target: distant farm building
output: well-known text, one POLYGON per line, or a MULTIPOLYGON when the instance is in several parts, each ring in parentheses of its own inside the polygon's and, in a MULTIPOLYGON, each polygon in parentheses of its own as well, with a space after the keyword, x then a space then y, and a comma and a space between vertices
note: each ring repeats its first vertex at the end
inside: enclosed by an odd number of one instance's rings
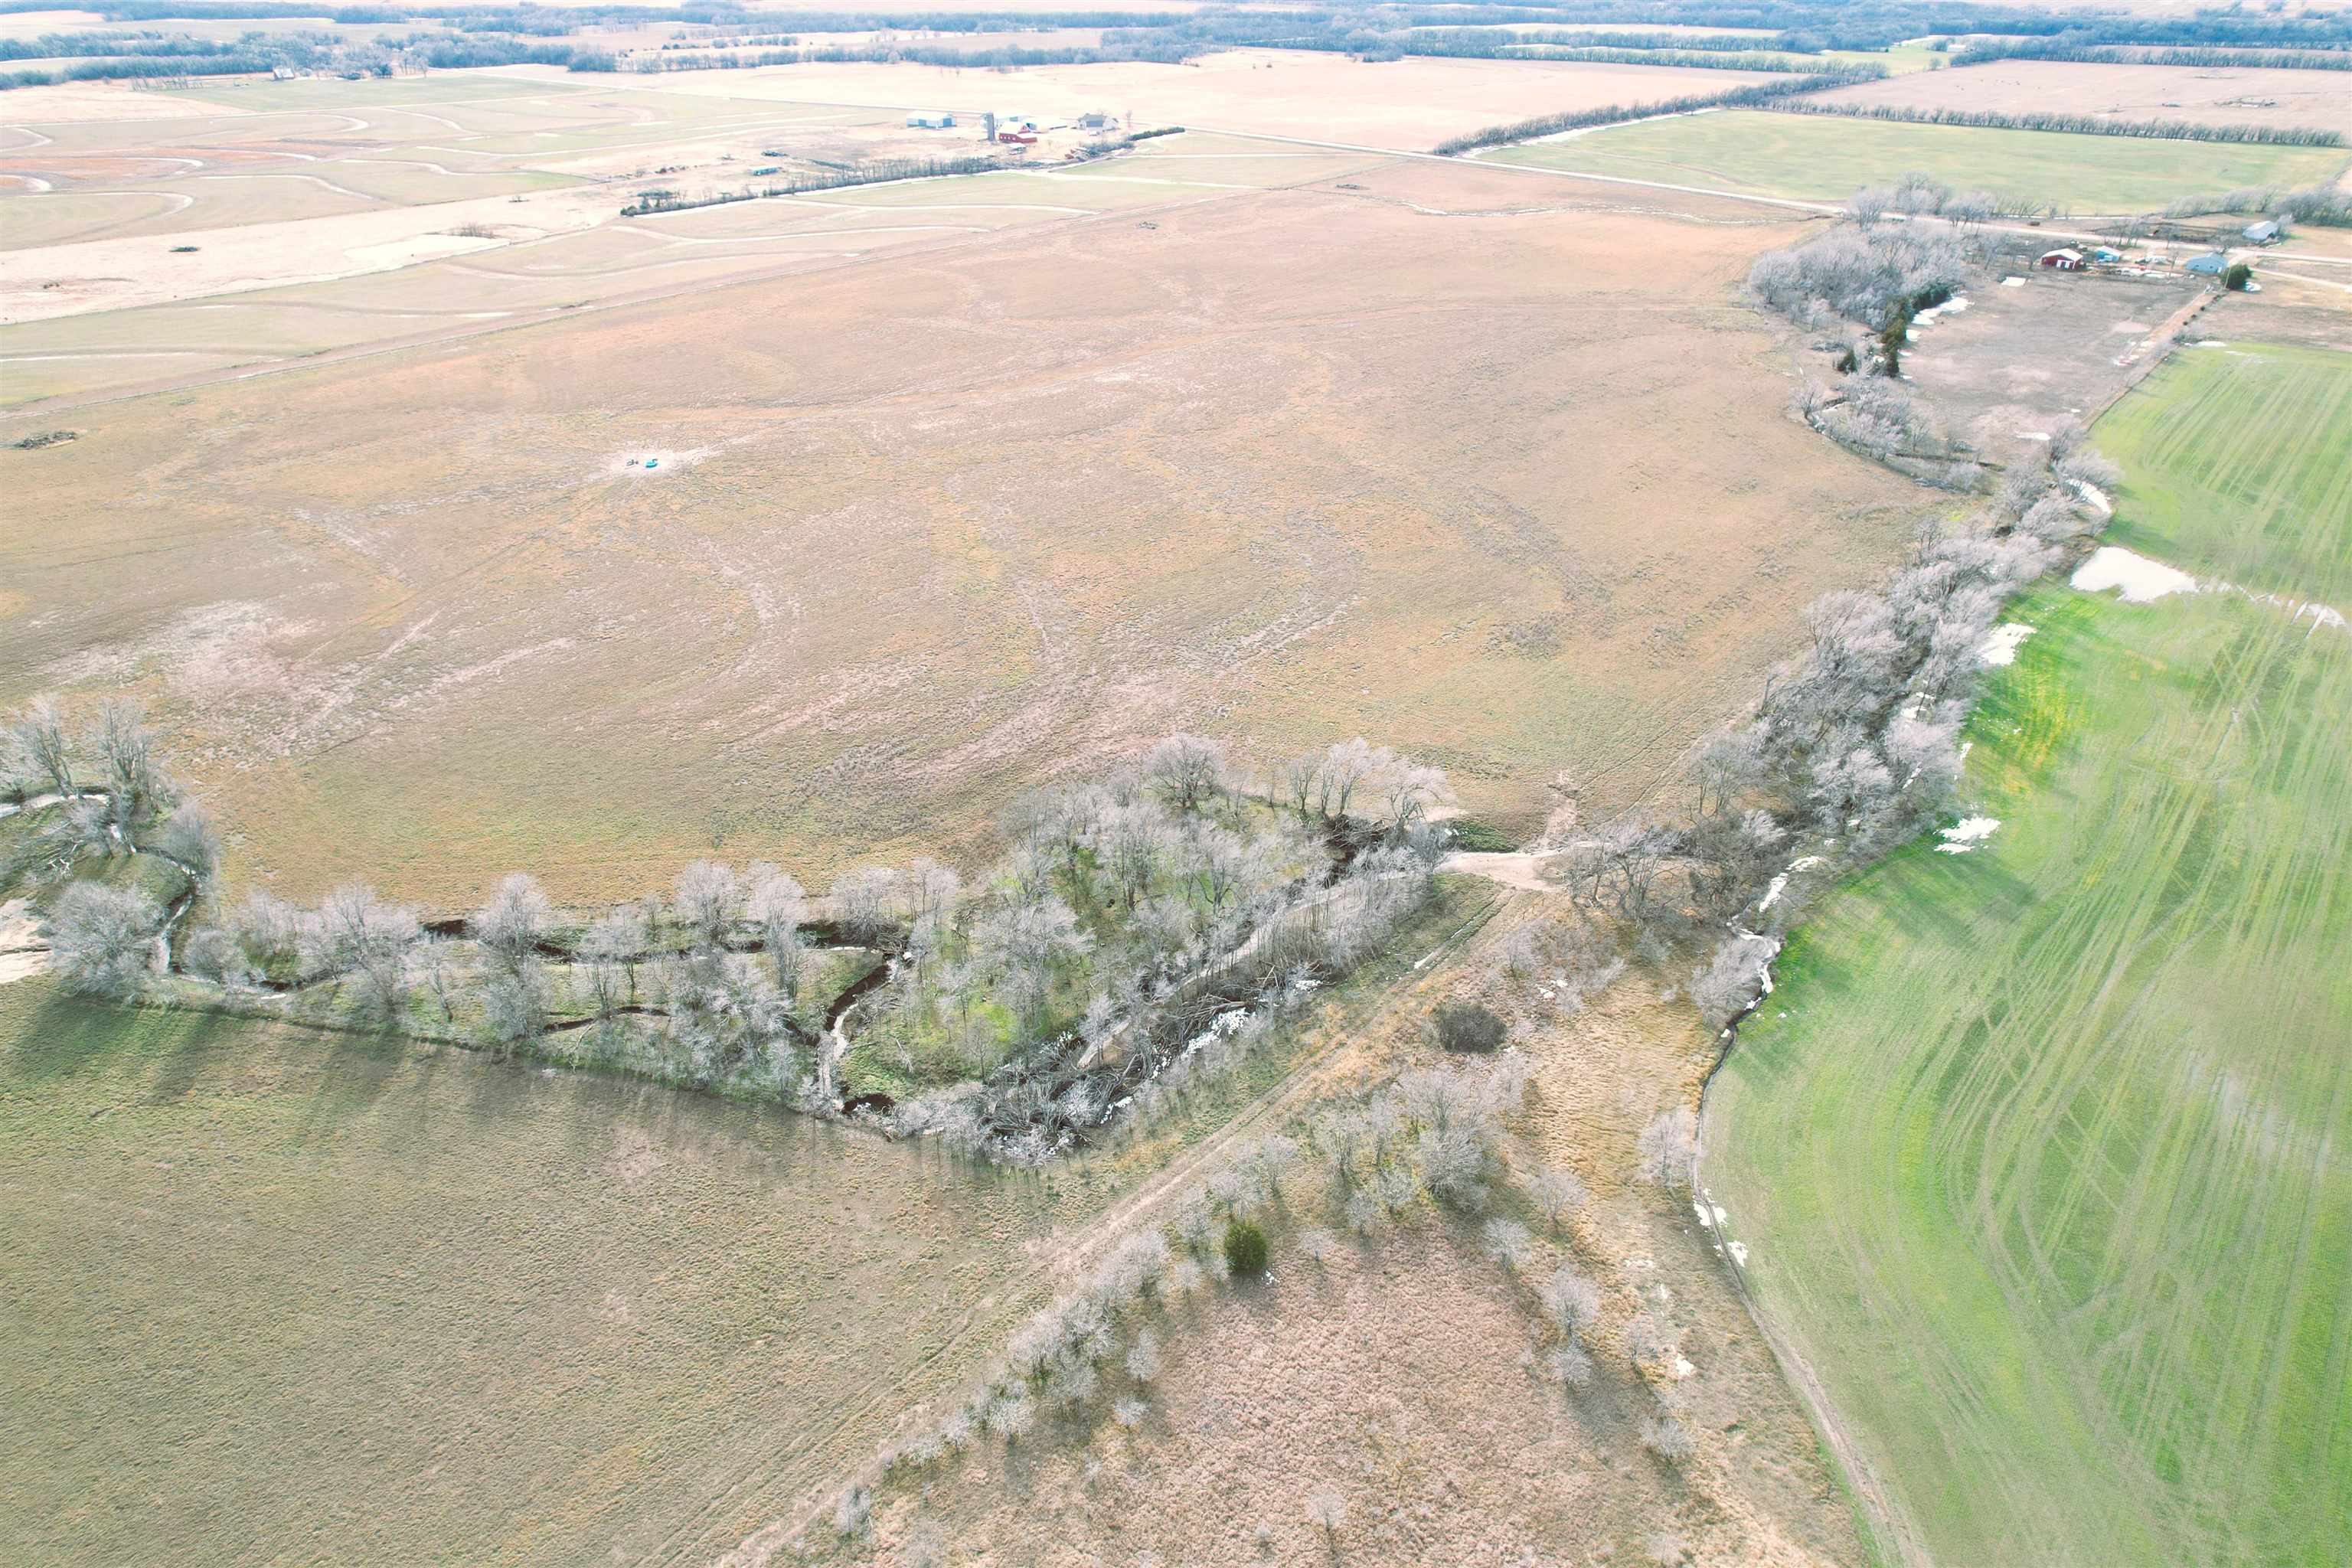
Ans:
POLYGON ((2224 254, 2217 251, 2191 258, 2184 265, 2187 270, 2200 275, 2218 277, 2222 275, 2228 267, 2224 254))
POLYGON ((939 129, 953 128, 957 122, 951 113, 937 113, 917 112, 908 115, 906 121, 907 128, 939 129))
POLYGON ((2043 252, 2039 260, 2039 266, 2062 270, 2080 269, 2084 264, 2084 254, 2079 250, 2068 247, 2043 252))
POLYGON ((1111 117, 1103 111, 1091 111, 1079 116, 1077 122, 1079 128, 1087 130, 1099 130, 1108 127, 1111 122, 1111 117))
POLYGON ((2283 237, 2281 226, 2276 220, 2264 220, 2246 226, 2242 231, 2242 237, 2251 243, 2264 245, 2277 243, 2283 237))

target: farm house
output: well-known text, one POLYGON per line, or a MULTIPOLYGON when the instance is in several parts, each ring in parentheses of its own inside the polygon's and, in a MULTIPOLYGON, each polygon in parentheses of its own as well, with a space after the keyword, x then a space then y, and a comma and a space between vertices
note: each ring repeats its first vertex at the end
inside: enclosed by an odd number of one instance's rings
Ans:
POLYGON ((2039 266, 2062 270, 2078 270, 2084 265, 2084 254, 2079 250, 2069 247, 2063 247, 2043 253, 2039 259, 2039 266))

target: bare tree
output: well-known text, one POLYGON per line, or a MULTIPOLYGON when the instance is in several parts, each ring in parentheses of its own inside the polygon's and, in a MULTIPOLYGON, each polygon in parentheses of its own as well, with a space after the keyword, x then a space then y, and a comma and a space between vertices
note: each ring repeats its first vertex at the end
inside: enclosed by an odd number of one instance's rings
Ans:
POLYGON ((504 878, 489 902, 476 911, 468 922, 471 932, 485 949, 511 971, 532 960, 551 922, 552 903, 536 879, 527 873, 514 872, 504 878))
POLYGON ((236 990, 250 984, 254 971, 232 931, 216 927, 205 927, 190 933, 182 946, 182 965, 188 973, 215 982, 226 989, 236 990))
POLYGON ((803 890, 794 879, 768 863, 755 863, 747 873, 746 913, 760 930, 762 944, 770 959, 777 987, 788 999, 795 993, 800 960, 799 928, 806 914, 803 890))
POLYGON ((741 885, 735 872, 724 864, 705 859, 691 863, 677 877, 674 889, 678 920, 695 946, 707 950, 721 947, 736 917, 741 900, 741 885))
POLYGON ((1779 945, 1767 938, 1737 932, 1721 942, 1708 963, 1693 971, 1689 992, 1708 1028, 1720 1032, 1758 1001, 1767 982, 1767 968, 1779 945))
POLYGON ((321 966, 332 972, 355 973, 369 1002, 375 1010, 387 1015, 396 1010, 405 993, 407 959, 422 933, 415 911, 385 902, 366 884, 351 882, 330 892, 308 929, 321 966))
POLYGON ((1177 843, 1172 825, 1158 807, 1144 801, 1106 809, 1087 838, 1111 882, 1115 894, 1132 910, 1151 888, 1163 858, 1177 843))
POLYGON ((247 959, 264 969, 290 966, 299 960, 303 947, 306 919, 302 911, 266 892, 257 891, 249 895, 230 919, 230 930, 247 959))
POLYGON ((1674 1415, 1661 1412, 1657 1416, 1643 1418, 1639 1428, 1641 1443, 1663 1458, 1678 1465, 1693 1457, 1696 1450, 1696 1440, 1682 1421, 1674 1415))
POLYGON ((68 745, 60 711, 54 699, 45 695, 35 698, 11 725, 11 732, 21 752, 51 792, 69 796, 75 789, 68 745))
POLYGON ((1554 1346, 1545 1353, 1542 1363, 1545 1373, 1564 1386, 1580 1389, 1589 1384, 1593 1375, 1593 1364, 1590 1355, 1581 1346, 1571 1342, 1554 1346))
POLYGON ((1484 1242, 1488 1255, 1515 1274, 1524 1268, 1530 1255, 1530 1237, 1527 1226, 1519 1222, 1505 1218, 1489 1219, 1484 1229, 1484 1242))
POLYGON ((55 966, 68 990, 77 993, 121 1000, 138 993, 151 966, 154 938, 162 924, 162 912, 152 899, 138 891, 89 881, 76 881, 58 899, 41 930, 53 951, 55 966))
POLYGON ((928 858, 917 858, 900 879, 898 890, 910 925, 939 924, 951 918, 962 896, 961 876, 952 868, 928 858))
POLYGON ((1549 1167, 1537 1173, 1526 1184, 1529 1197, 1548 1224, 1557 1227, 1584 1205, 1590 1196, 1586 1185, 1574 1173, 1562 1167, 1549 1167))
POLYGON ((1646 1126, 1637 1141, 1638 1173, 1642 1180, 1670 1188, 1687 1187, 1697 1152, 1696 1113, 1686 1106, 1660 1112, 1646 1126))
POLYGON ((893 924, 900 880, 898 872, 887 868, 863 868, 842 875, 833 884, 832 894, 842 930, 856 940, 870 942, 879 938, 893 924))
POLYGON ((180 865, 201 888, 209 887, 217 876, 221 845, 220 836, 210 811, 192 796, 181 800, 164 824, 157 844, 158 850, 180 865))
POLYGON ((520 963, 494 968, 482 986, 483 1033, 503 1054, 545 1030, 547 998, 544 976, 536 962, 527 960, 520 963))
POLYGON ((1034 1028, 1041 1018, 1055 981, 1066 962, 1087 952, 1092 941, 1066 904, 1057 897, 1050 897, 1037 905, 1000 909, 976 925, 971 937, 976 957, 998 977, 1003 992, 1025 1026, 1034 1028))
POLYGON ((631 905, 604 915, 590 925, 581 943, 581 956, 586 961, 592 993, 600 1016, 610 1017, 624 1005, 634 1004, 636 996, 636 966, 646 947, 649 936, 643 913, 631 905))
POLYGON ((1145 779, 1178 810, 1187 813, 1197 811, 1223 788, 1228 766, 1223 748, 1217 742, 1181 732, 1160 741, 1146 756, 1143 766, 1145 779))
POLYGON ((88 745, 99 753, 105 766, 110 806, 115 824, 127 839, 132 828, 168 801, 173 792, 155 758, 153 738, 144 723, 142 711, 135 702, 110 700, 105 703, 87 736, 88 745))
POLYGON ((1539 1300, 1546 1316, 1563 1336, 1571 1337, 1597 1321, 1601 1303, 1598 1286, 1571 1265, 1563 1265, 1547 1279, 1539 1290, 1539 1300))

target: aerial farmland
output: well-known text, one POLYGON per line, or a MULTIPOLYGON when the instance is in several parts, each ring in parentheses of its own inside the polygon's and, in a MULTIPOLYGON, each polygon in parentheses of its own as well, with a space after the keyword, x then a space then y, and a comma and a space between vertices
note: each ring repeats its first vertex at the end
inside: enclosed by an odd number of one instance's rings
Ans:
POLYGON ((1834 3, 1256 8, 604 4, 305 15, 266 0, 0 11, 0 1184, 10 1373, 0 1380, 0 1538, 22 1563, 1216 1563, 2324 1564, 2352 1556, 2348 1140, 2346 668, 2352 652, 2352 13, 1834 3))

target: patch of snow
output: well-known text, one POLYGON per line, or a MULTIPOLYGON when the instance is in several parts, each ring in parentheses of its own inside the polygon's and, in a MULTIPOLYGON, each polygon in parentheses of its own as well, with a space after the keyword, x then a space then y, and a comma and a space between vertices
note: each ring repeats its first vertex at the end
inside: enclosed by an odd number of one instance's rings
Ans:
POLYGON ((1940 836, 1947 841, 1937 847, 1938 852, 1952 854, 1969 853, 1975 846, 1988 838, 2000 825, 2000 819, 1978 816, 1964 819, 1952 826, 1941 830, 1940 836))
POLYGON ((2010 276, 2002 279, 2001 286, 2005 288, 2018 288, 2025 286, 2027 280, 2024 277, 2010 276))
POLYGON ((2049 432, 2032 431, 2017 431, 2012 433, 2017 438, 2046 443, 2051 439, 2049 432))
POLYGON ((1734 1240, 1728 1244, 1730 1252, 1736 1263, 1744 1268, 1748 1259, 1748 1248, 1742 1243, 1734 1240))
POLYGON ((1694 1201, 1694 1208, 1702 1228, 1711 1228, 1714 1223, 1709 1211, 1709 1205, 1703 1202, 1694 1201))
POLYGON ((1809 855, 1790 863, 1769 885, 1767 894, 1757 908, 1759 913, 1769 909, 1784 892, 1788 883, 1793 875, 1814 868, 1823 863, 1823 857, 1809 855))
POLYGON ((1718 1226, 1727 1219, 1727 1213, 1721 1205, 1710 1204, 1713 1218, 1718 1226))
POLYGON ((1674 1362, 1673 1375, 1678 1380, 1687 1378, 1695 1373, 1696 1370, 1695 1364, 1678 1354, 1674 1362))
POLYGON ((2100 592, 2112 588, 2119 590, 2125 603, 2149 603, 2171 594, 2196 591, 2196 581, 2186 573, 2117 546, 2101 546, 2073 575, 2070 585, 2082 592, 2100 592))
POLYGON ((2192 349, 2218 349, 2227 347, 2227 343, 2224 340, 2201 339, 2184 345, 2192 349))
POLYGON ((2091 504, 2104 516, 2112 515, 2114 509, 2111 499, 2098 487, 2084 480, 2073 480, 2071 485, 2084 500, 2091 504))
POLYGON ((1979 646, 1978 651, 1984 664, 1993 667, 2004 667, 2013 664, 2020 646, 2035 630, 2032 626, 2020 623, 2005 623, 1994 628, 1979 646))

